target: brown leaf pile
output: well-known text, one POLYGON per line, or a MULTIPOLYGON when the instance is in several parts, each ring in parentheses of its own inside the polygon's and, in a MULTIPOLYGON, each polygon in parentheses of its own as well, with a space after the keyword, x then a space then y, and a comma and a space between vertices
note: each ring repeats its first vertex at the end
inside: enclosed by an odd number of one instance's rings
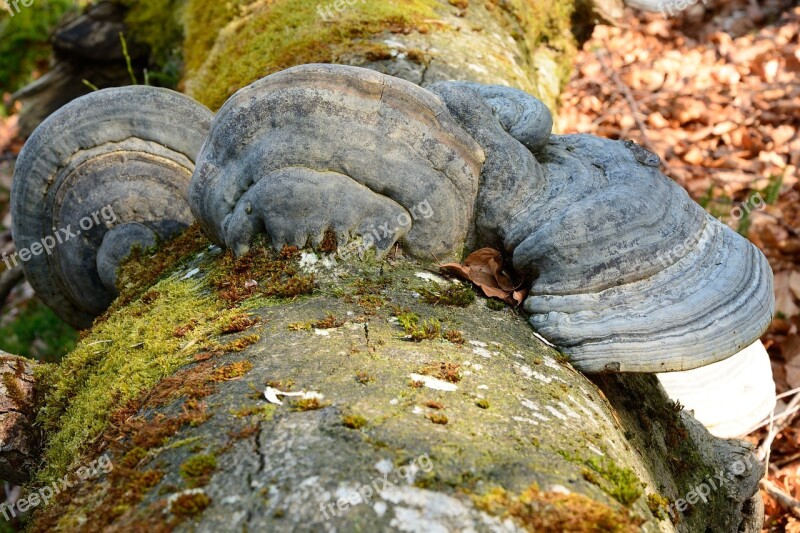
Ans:
MULTIPOLYGON (((776 414, 782 411, 800 386, 800 187, 796 174, 800 161, 800 82, 800 8, 783 0, 752 1, 734 0, 713 5, 696 2, 679 16, 666 20, 659 14, 645 14, 627 9, 622 27, 598 26, 579 54, 576 70, 563 95, 557 128, 562 133, 586 132, 612 138, 632 139, 660 155, 665 173, 685 187, 707 210, 750 239, 766 254, 774 271, 778 316, 763 339, 770 353, 778 393, 791 392, 779 401, 776 414)), ((800 500, 800 415, 772 443, 768 479, 793 499, 800 500)), ((800 531, 800 522, 785 506, 763 491, 767 514, 766 531, 800 531)), ((766 431, 762 429, 747 438, 757 444, 765 438, 766 431)))
POLYGON ((496 298, 516 307, 522 303, 527 295, 527 289, 520 288, 523 283, 513 281, 503 270, 503 258, 500 251, 490 248, 482 248, 468 255, 463 264, 455 263, 447 263, 440 265, 440 271, 470 281, 478 287, 487 297, 496 298))

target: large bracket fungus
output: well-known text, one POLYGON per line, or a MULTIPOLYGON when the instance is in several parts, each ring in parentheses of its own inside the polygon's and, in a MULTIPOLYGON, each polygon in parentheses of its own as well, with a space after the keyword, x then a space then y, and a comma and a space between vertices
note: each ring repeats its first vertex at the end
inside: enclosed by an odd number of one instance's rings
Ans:
POLYGON ((45 120, 27 141, 17 161, 11 199, 14 239, 17 249, 30 252, 20 257, 27 278, 41 299, 65 321, 76 327, 88 327, 108 306, 116 295, 116 272, 120 261, 136 246, 146 248, 188 226, 193 220, 186 200, 195 157, 208 132, 212 115, 209 110, 184 95, 161 88, 134 86, 97 91, 73 101, 45 120))
POLYGON ((265 231, 271 236, 273 246, 319 244, 328 228, 336 232, 339 244, 349 241, 351 234, 364 233, 404 214, 410 218, 411 207, 428 200, 434 216, 411 225, 401 226, 376 244, 383 253, 401 236, 409 252, 419 257, 455 257, 468 239, 484 152, 447 112, 441 101, 428 91, 410 83, 365 69, 328 65, 310 65, 286 70, 262 79, 234 94, 216 115, 208 139, 198 157, 198 167, 192 181, 190 201, 194 215, 213 242, 232 248, 238 255, 246 251, 254 234, 265 231))
POLYGON ((680 187, 660 173, 658 157, 634 143, 580 135, 550 135, 552 119, 541 101, 514 89, 461 82, 441 82, 424 89, 404 81, 361 68, 332 65, 302 65, 268 76, 237 92, 218 113, 199 157, 189 196, 193 213, 212 240, 243 254, 257 233, 268 233, 273 246, 319 244, 327 228, 335 231, 340 245, 372 226, 379 227, 428 199, 434 214, 377 244, 380 255, 397 240, 415 257, 444 260, 476 246, 495 246, 513 258, 514 269, 529 280, 531 291, 524 305, 536 330, 570 356, 572 364, 582 371, 663 372, 691 369, 725 359, 754 342, 770 323, 774 308, 771 271, 765 257, 752 244, 709 215, 680 187))
POLYGON ((447 260, 481 245, 502 249, 531 288, 524 306, 536 331, 569 355, 574 366, 583 371, 664 372, 692 369, 727 358, 755 342, 771 321, 774 307, 771 269, 759 249, 709 215, 659 170, 659 157, 634 143, 580 135, 551 135, 551 114, 540 101, 516 89, 465 82, 438 82, 427 89, 366 69, 336 65, 304 65, 270 75, 236 92, 211 121, 211 112, 182 95, 159 89, 136 87, 99 91, 73 102, 44 122, 27 143, 17 165, 12 201, 17 247, 29 248, 60 228, 79 227, 79 221, 102 206, 111 206, 118 221, 97 225, 24 264, 28 279, 46 303, 71 324, 85 327, 115 296, 116 267, 134 245, 147 246, 187 225, 195 217, 211 240, 242 255, 258 233, 267 233, 273 247, 319 245, 328 230, 334 231, 340 246, 359 235, 379 234, 375 247, 380 256, 397 241, 415 258, 447 260), (431 216, 417 219, 415 209, 426 202, 431 216))

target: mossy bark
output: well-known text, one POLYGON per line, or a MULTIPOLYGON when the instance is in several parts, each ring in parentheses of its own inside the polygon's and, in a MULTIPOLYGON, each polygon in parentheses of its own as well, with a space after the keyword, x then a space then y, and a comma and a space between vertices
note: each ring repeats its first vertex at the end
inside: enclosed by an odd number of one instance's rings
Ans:
POLYGON ((189 0, 186 9, 186 38, 184 47, 186 63, 185 89, 188 93, 213 109, 218 108, 236 90, 266 75, 295 65, 314 62, 346 64, 367 67, 423 85, 447 79, 467 80, 508 85, 522 89, 540 97, 549 107, 555 108, 560 88, 567 81, 575 51, 574 38, 570 29, 574 8, 572 0, 449 0, 374 0, 322 2, 315 0, 242 1, 223 3, 206 0, 189 0))
MULTIPOLYGON (((421 295, 442 290, 423 266, 398 257, 386 262, 355 263, 317 271, 315 293, 290 300, 250 298, 239 305, 253 314, 245 330, 216 341, 228 349, 199 355, 194 363, 143 391, 138 402, 115 413, 106 432, 85 442, 70 468, 89 463, 101 453, 109 453, 115 470, 98 481, 84 482, 37 515, 32 530, 62 528, 138 530, 149 527, 199 531, 240 530, 331 530, 622 531, 738 531, 762 469, 743 446, 714 439, 688 415, 671 405, 652 376, 600 377, 594 382, 572 369, 560 354, 538 340, 523 316, 509 308, 493 311, 482 297, 462 308, 426 303, 421 295), (729 482, 671 520, 666 507, 718 472, 728 473, 739 458, 746 470, 731 474, 729 482), (268 387, 285 392, 307 392, 305 397, 283 397, 283 406, 267 402, 262 392, 268 387), (427 325, 429 337, 415 343, 409 334, 427 325)), ((225 264, 204 253, 131 304, 142 319, 158 322, 146 309, 147 297, 191 273, 198 288, 225 264)))

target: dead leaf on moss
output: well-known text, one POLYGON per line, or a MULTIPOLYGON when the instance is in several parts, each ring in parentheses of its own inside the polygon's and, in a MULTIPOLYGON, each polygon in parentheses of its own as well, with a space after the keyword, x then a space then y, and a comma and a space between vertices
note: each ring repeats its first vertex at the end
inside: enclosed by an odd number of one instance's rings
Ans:
POLYGON ((447 263, 440 265, 440 272, 473 282, 487 297, 496 298, 514 306, 519 306, 524 300, 527 295, 527 289, 520 289, 522 281, 516 282, 503 270, 503 258, 500 251, 490 248, 482 248, 470 254, 465 260, 463 264, 455 263, 447 263))

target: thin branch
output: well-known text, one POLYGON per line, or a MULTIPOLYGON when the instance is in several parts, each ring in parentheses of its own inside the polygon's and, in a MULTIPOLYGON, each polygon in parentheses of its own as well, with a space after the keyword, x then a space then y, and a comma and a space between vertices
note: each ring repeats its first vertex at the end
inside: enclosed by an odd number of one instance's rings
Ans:
POLYGON ((797 404, 800 404, 800 392, 797 392, 792 398, 780 416, 780 422, 773 426, 772 424, 779 419, 772 413, 769 419, 770 429, 765 439, 759 448, 757 456, 764 459, 768 465, 769 463, 770 449, 775 438, 791 423, 793 416, 800 408, 797 404))
POLYGON ((800 502, 782 490, 774 483, 765 478, 759 482, 760 487, 778 502, 781 506, 787 510, 796 518, 800 518, 800 502))

